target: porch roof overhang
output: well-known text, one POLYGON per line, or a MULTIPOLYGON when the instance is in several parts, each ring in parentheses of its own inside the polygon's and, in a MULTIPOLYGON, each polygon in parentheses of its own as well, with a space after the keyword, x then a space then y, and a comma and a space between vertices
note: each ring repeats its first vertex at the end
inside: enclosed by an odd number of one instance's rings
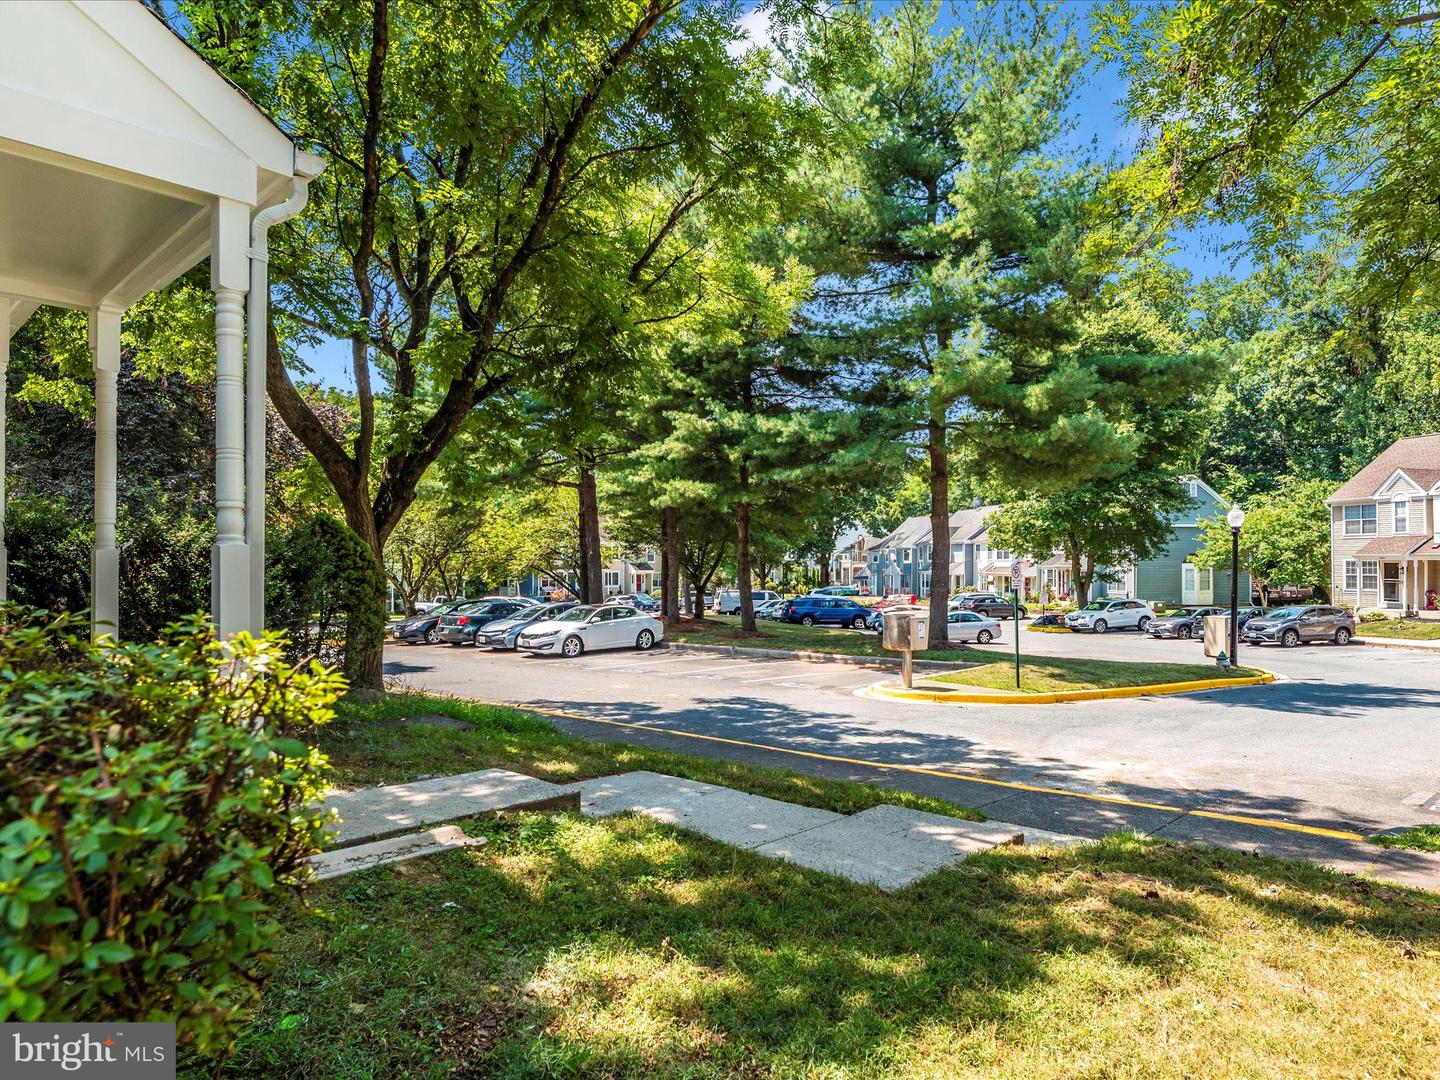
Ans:
MULTIPOLYGON (((1432 548, 1431 537, 1414 534, 1376 537, 1365 544, 1356 551, 1356 556, 1408 556, 1425 553, 1423 549, 1432 548)), ((1440 555, 1440 549, 1434 549, 1435 554, 1440 555)))
POLYGON ((210 255, 217 203, 251 210, 286 200, 293 177, 314 177, 325 161, 302 151, 245 96, 210 67, 139 2, 56 1, 30 4, 0 4, 0 192, 0 295, 10 297, 9 329, 12 335, 42 303, 80 309, 123 308, 168 283, 210 255))

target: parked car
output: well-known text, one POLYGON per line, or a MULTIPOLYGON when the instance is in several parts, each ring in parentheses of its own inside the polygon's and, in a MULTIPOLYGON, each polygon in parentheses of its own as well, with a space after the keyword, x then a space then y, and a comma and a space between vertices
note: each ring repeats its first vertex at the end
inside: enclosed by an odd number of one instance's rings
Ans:
POLYGON ((1031 628, 1040 627, 1064 627, 1064 617, 1060 614, 1042 614, 1031 621, 1031 628))
POLYGON ((659 601, 647 595, 638 593, 620 593, 606 598, 606 603, 618 603, 639 608, 644 611, 651 612, 660 610, 661 605, 659 601))
POLYGON ((493 649, 515 649, 519 634, 526 628, 537 622, 552 619, 577 606, 574 600, 537 605, 522 609, 507 618, 501 618, 485 624, 475 636, 475 646, 488 646, 493 649))
POLYGON ((1203 637, 1206 617, 1211 615, 1228 614, 1228 610, 1216 607, 1182 607, 1155 616, 1146 626, 1145 632, 1156 638, 1188 639, 1194 637, 1203 637))
POLYGON ((833 585, 817 588, 811 591, 810 595, 823 596, 832 596, 853 597, 861 595, 859 587, 852 585, 833 585))
MULTIPOLYGON (((739 612, 741 605, 741 595, 737 589, 723 590, 717 594, 714 604, 714 609, 717 614, 734 614, 739 612)), ((752 590, 751 595, 753 605, 757 605, 780 598, 779 593, 769 590, 752 590)))
POLYGON ((900 606, 914 606, 917 602, 917 597, 913 594, 894 594, 881 599, 873 605, 873 610, 884 610, 900 606))
POLYGON ((947 636, 951 642, 966 642, 973 641, 986 644, 1001 637, 1001 627, 999 621, 969 610, 951 610, 948 617, 947 636))
POLYGON ((1346 645, 1355 634, 1356 623, 1354 615, 1342 608, 1323 606, 1294 606, 1281 608, 1253 617, 1243 628, 1240 636, 1246 643, 1255 644, 1277 643, 1286 647, 1319 641, 1329 641, 1339 645, 1346 645))
POLYGON ((1084 607, 1065 616, 1065 625, 1073 631, 1087 631, 1099 634, 1115 629, 1134 628, 1144 632, 1154 618, 1153 610, 1148 602, 1129 598, 1101 598, 1092 601, 1084 607))
POLYGON ((646 651, 663 638, 663 623, 651 615, 636 608, 623 605, 608 604, 596 606, 585 605, 573 607, 555 618, 538 621, 525 628, 517 637, 517 648, 537 654, 554 653, 573 658, 592 650, 631 647, 646 651))
MULTIPOLYGON (((426 611, 400 621, 392 630, 393 638, 411 644, 425 643, 430 644, 439 644, 442 640, 437 629, 440 618, 462 606, 466 601, 457 601, 431 607, 426 611)), ((421 606, 417 604, 417 613, 421 606)))
POLYGON ((417 614, 432 614, 438 609, 444 607, 453 607, 454 605, 467 602, 467 598, 463 596, 450 597, 437 594, 431 601, 417 601, 414 606, 417 614))
MULTIPOLYGON (((969 593, 952 600, 952 605, 958 603, 960 609, 972 611, 994 619, 1007 619, 1013 617, 1015 610, 1010 598, 994 593, 969 593)), ((1028 617, 1028 611, 1023 604, 1019 608, 1019 618, 1023 619, 1028 617)))
POLYGON ((759 604, 755 608, 755 618, 778 619, 780 612, 787 601, 782 597, 759 604))
POLYGON ((866 627, 870 611, 852 599, 823 596, 806 596, 786 601, 779 618, 784 621, 809 626, 820 624, 842 625, 862 629, 866 627))
POLYGON ((442 616, 436 629, 440 640, 452 645, 473 644, 477 631, 483 626, 498 619, 507 618, 528 607, 536 606, 536 601, 523 597, 498 597, 469 602, 442 616))
MULTIPOLYGON (((870 609, 865 626, 878 634, 883 635, 884 619, 887 611, 910 609, 919 614, 924 614, 928 613, 928 608, 919 604, 912 604, 908 605, 894 605, 884 608, 877 607, 870 609)), ((958 609, 951 607, 952 614, 958 609)))

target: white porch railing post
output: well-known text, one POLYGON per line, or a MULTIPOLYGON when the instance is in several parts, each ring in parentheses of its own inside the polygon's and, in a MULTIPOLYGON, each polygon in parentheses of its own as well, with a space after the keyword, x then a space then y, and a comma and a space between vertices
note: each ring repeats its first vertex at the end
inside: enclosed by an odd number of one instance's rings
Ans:
POLYGON ((215 440, 217 533, 212 555, 212 615, 217 632, 223 639, 250 629, 250 558, 245 532, 244 365, 244 301, 249 275, 249 211, 244 204, 226 199, 218 199, 212 213, 211 284, 215 299, 216 369, 216 431, 215 440))
POLYGON ((119 636, 119 553, 116 542, 117 498, 117 386, 121 349, 120 336, 121 308, 103 305, 89 312, 89 335, 95 383, 94 526, 95 533, 92 560, 92 633, 95 638, 119 636))
POLYGON ((4 532, 6 496, 5 470, 6 464, 6 379, 8 368, 12 302, 9 296, 0 295, 0 604, 6 603, 8 595, 8 559, 4 532))

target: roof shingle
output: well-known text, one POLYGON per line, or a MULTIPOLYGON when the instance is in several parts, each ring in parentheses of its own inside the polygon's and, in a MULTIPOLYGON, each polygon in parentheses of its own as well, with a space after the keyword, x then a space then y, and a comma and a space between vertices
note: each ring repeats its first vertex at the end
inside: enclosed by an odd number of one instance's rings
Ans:
POLYGON ((1329 501, 1342 501, 1371 498, 1397 468, 1427 491, 1440 481, 1440 433, 1399 439, 1356 474, 1332 494, 1329 501))

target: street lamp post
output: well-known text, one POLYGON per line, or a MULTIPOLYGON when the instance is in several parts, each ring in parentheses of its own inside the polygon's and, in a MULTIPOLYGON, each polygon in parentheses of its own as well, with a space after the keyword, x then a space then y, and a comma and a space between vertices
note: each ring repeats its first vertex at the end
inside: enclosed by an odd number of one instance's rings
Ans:
POLYGON ((1231 587, 1230 638, 1230 661, 1233 666, 1238 666, 1238 538, 1246 516, 1241 506, 1237 503, 1232 505, 1227 515, 1227 521, 1231 528, 1232 538, 1231 587))

